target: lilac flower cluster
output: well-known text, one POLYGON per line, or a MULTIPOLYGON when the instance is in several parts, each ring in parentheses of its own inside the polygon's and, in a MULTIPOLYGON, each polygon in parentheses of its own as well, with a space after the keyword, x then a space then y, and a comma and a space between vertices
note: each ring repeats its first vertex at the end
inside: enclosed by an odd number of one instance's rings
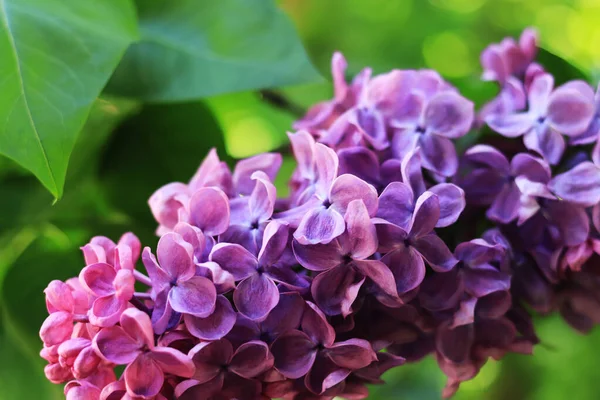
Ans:
POLYGON ((346 62, 339 52, 332 57, 334 98, 311 108, 288 135, 297 166, 289 182, 290 196, 278 198, 273 181, 283 161, 279 154, 262 154, 238 162, 232 172, 213 149, 188 183, 171 183, 157 190, 148 201, 158 225, 159 242, 154 253, 129 232, 116 243, 98 236, 82 248, 86 264, 78 278, 51 282, 45 292, 49 314, 40 331, 48 380, 64 384, 67 399, 300 399, 367 398, 367 384, 380 383, 383 371, 433 354, 448 379, 443 395, 449 398, 464 380, 472 379, 489 358, 500 359, 508 352, 531 353, 537 339, 529 310, 546 314, 558 310, 568 323, 584 333, 600 322, 600 99, 584 81, 572 81, 555 88, 552 76, 534 62, 537 48, 535 31, 525 30, 518 43, 508 38, 482 52, 483 79, 499 82, 500 93, 476 114, 473 104, 432 70, 395 70, 375 77, 365 68, 348 84, 345 79, 346 62), (523 141, 505 139, 501 151, 491 145, 498 137, 490 134, 468 149, 457 151, 456 140, 485 126, 507 138, 523 137, 523 141), (136 270, 140 257, 146 273, 136 270), (114 368, 125 366, 118 377, 114 368))

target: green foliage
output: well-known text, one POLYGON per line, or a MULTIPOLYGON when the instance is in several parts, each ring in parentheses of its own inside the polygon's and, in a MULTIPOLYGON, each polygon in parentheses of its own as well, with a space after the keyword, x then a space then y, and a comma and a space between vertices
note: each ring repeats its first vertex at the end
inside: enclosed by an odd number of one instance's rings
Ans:
POLYGON ((98 0, 81 1, 75 0, 0 0, 0 122, 0 151, 34 173, 43 184, 57 199, 62 196, 69 157, 78 134, 86 119, 92 105, 116 66, 122 54, 137 34, 134 9, 128 0, 109 2, 98 0))
POLYGON ((271 1, 259 0, 225 0, 201 3, 195 0, 149 0, 137 1, 142 40, 131 47, 113 76, 108 89, 116 93, 140 98, 150 101, 182 101, 230 92, 309 82, 320 78, 309 62, 292 25, 287 18, 271 1))

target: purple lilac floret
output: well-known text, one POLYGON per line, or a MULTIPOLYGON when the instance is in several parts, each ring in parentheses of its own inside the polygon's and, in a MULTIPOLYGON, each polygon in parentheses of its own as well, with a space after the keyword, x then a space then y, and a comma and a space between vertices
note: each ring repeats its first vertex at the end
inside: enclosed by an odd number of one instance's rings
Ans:
POLYGON ((82 248, 85 264, 78 278, 50 282, 45 292, 48 315, 40 330, 48 380, 64 384, 66 399, 292 399, 368 398, 368 385, 384 383, 380 376, 387 370, 432 355, 448 379, 441 395, 451 397, 462 382, 474 378, 489 358, 498 360, 508 353, 530 354, 539 340, 534 331, 531 311, 545 315, 558 311, 569 325, 584 333, 600 323, 600 94, 583 81, 570 81, 554 89, 554 77, 536 62, 537 34, 528 28, 517 42, 510 38, 489 46, 482 54, 483 79, 499 83, 499 94, 475 113, 474 105, 433 70, 396 70, 376 76, 366 67, 349 84, 345 78, 347 62, 339 52, 332 59, 334 98, 313 106, 288 135, 297 166, 289 180, 289 197, 278 199, 274 181, 282 162, 282 155, 270 152, 239 161, 232 171, 213 148, 188 183, 170 183, 157 190, 148 201, 157 223, 158 246, 153 251, 128 232, 116 243, 105 237, 95 237, 82 248), (501 135, 460 150, 454 141, 486 125, 501 135), (523 136, 524 147, 507 138, 523 136))

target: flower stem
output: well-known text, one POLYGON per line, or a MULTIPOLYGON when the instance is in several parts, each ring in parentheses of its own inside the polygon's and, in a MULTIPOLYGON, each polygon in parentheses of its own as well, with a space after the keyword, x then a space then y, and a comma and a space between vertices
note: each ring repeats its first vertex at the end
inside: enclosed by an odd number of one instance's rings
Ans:
POLYGON ((140 272, 136 270, 133 271, 133 272, 136 279, 137 280, 143 284, 147 286, 152 286, 152 282, 151 282, 150 278, 140 272))

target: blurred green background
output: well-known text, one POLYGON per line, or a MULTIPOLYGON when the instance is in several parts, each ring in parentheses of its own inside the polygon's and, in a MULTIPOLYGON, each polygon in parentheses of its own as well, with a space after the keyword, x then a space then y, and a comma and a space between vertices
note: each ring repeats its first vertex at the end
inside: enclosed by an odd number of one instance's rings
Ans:
MULTIPOLYGON (((64 198, 52 206, 52 196, 28 173, 5 158, 0 158, 0 318, 0 399, 62 399, 62 388, 48 383, 43 376, 44 361, 37 356, 41 346, 37 333, 46 313, 42 291, 51 279, 64 279, 77 274, 84 264, 78 248, 95 235, 107 235, 116 240, 124 231, 133 230, 145 245, 155 246, 154 223, 145 201, 157 187, 172 181, 187 181, 210 147, 215 147, 230 161, 283 146, 294 116, 265 102, 259 94, 247 92, 215 97, 205 101, 164 105, 145 105, 129 100, 102 96, 96 103, 71 158, 64 198)), ((278 2, 294 22, 310 57, 323 76, 329 77, 329 63, 332 52, 339 49, 347 56, 351 75, 368 65, 377 73, 394 68, 435 68, 479 104, 495 94, 495 85, 480 82, 479 52, 489 43, 500 41, 505 35, 517 36, 524 27, 535 26, 540 32, 541 46, 574 65, 595 82, 600 68, 600 0, 283 0, 278 2)), ((535 357, 511 356, 500 362, 489 362, 477 378, 462 385, 456 399, 566 399, 591 400, 600 398, 600 332, 596 330, 586 338, 576 334, 556 317, 538 320, 539 334, 543 342, 535 351, 535 357)), ((386 374, 387 385, 371 388, 371 399, 438 399, 445 379, 432 358, 418 364, 401 367, 386 374)), ((302 107, 331 96, 330 82, 281 89, 283 94, 302 107)), ((285 195, 285 180, 294 165, 288 158, 279 179, 279 190, 285 195)), ((555 58, 549 70, 564 68, 561 61, 555 58)))

